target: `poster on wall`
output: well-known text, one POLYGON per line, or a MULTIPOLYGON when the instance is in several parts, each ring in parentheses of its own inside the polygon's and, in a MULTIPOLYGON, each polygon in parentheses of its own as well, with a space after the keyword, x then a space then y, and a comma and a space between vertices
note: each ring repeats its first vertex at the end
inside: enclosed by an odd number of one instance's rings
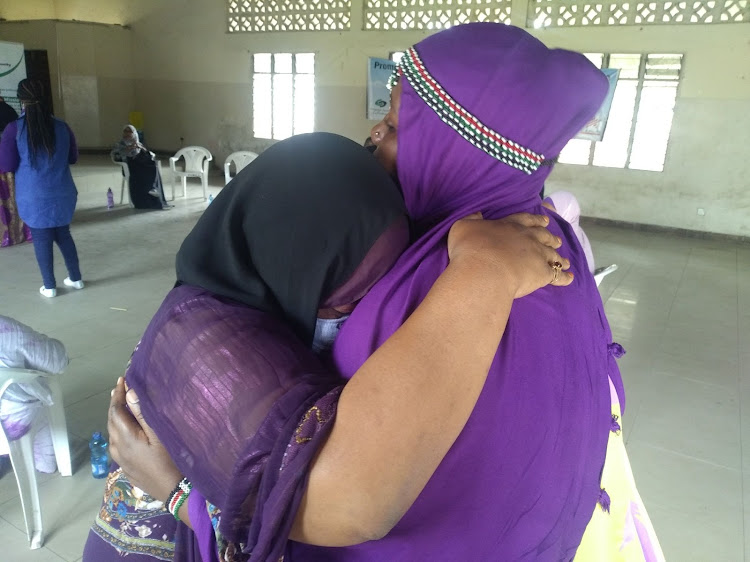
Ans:
POLYGON ((619 69, 601 69, 609 81, 609 87, 608 92, 601 107, 594 117, 590 120, 579 134, 573 138, 591 141, 601 141, 604 135, 619 75, 619 69))
POLYGON ((388 59, 374 58, 369 58, 368 65, 367 96, 367 110, 366 115, 368 120, 374 120, 378 121, 384 118, 389 109, 390 103, 390 92, 387 86, 392 73, 396 70, 396 63, 388 59))
POLYGON ((20 113, 21 108, 17 98, 17 88, 18 84, 21 80, 26 78, 26 69, 23 44, 0 41, 0 94, 5 100, 10 105, 20 113))

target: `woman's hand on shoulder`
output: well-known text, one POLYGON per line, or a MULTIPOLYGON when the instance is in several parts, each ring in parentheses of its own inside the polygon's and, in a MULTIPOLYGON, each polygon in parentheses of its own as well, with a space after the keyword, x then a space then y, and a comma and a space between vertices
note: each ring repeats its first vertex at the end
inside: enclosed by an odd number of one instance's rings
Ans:
POLYGON ((477 269, 478 274, 497 276, 499 282, 507 283, 513 290, 514 298, 519 298, 547 285, 566 286, 573 282, 573 274, 566 271, 571 264, 555 250, 561 246, 562 240, 548 231, 549 218, 543 215, 520 213, 497 220, 483 220, 479 212, 456 222, 451 228, 448 238, 448 254, 452 263, 466 263, 477 269))

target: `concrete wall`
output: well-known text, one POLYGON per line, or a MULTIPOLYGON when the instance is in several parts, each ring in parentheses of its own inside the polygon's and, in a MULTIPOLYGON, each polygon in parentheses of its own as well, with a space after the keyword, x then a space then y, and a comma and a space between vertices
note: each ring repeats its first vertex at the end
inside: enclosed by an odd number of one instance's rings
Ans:
POLYGON ((8 21, 39 19, 55 19, 55 0, 0 0, 0 16, 8 21))
POLYGON ((57 43, 57 36, 56 23, 52 21, 37 21, 33 22, 0 22, 0 40, 20 43, 24 44, 25 49, 47 50, 48 56, 53 103, 56 113, 60 116, 64 115, 60 85, 60 78, 58 70, 57 43))
MULTIPOLYGON (((144 17, 158 5, 175 0, 0 0, 0 17, 7 21, 32 20, 65 20, 83 22, 94 22, 108 24, 126 25, 144 17)), ((184 4, 189 0, 176 0, 184 4)))
MULTIPOLYGON (((162 0, 151 3, 148 15, 134 22, 130 28, 54 22, 0 23, 0 39, 25 43, 30 48, 48 49, 58 112, 70 117, 85 146, 109 146, 131 109, 143 111, 149 145, 158 149, 175 150, 184 145, 199 144, 210 148, 219 164, 228 153, 240 149, 262 150, 270 142, 252 137, 251 57, 254 52, 316 52, 316 129, 337 132, 360 141, 366 137, 372 124, 365 119, 366 60, 368 56, 386 57, 391 51, 404 49, 427 35, 421 32, 366 32, 361 30, 363 0, 353 0, 352 30, 346 32, 226 34, 225 3, 219 0, 162 0)), ((548 44, 588 52, 683 52, 683 79, 678 92, 673 128, 664 173, 559 165, 548 182, 548 190, 569 189, 578 195, 585 215, 618 220, 739 235, 750 236, 750 160, 747 156, 750 134, 750 24, 697 25, 547 29, 533 32, 548 44), (698 207, 706 210, 705 216, 696 215, 698 207)), ((514 23, 524 26, 527 0, 514 0, 514 23)), ((134 13, 143 7, 142 1, 134 3, 134 13)))
MULTIPOLYGON (((226 16, 223 4, 214 0, 194 0, 190 11, 159 10, 132 26, 135 58, 138 62, 136 73, 137 104, 144 113, 150 142, 155 146, 167 148, 193 144, 204 144, 221 159, 235 149, 261 150, 270 143, 252 137, 251 57, 254 52, 316 52, 316 129, 336 132, 363 141, 373 124, 365 119, 366 60, 368 56, 388 57, 388 52, 406 47, 427 34, 415 33, 368 33, 360 31, 233 34, 226 33, 226 16)), ((353 21, 355 29, 361 20, 361 1, 354 1, 353 21)))
POLYGON ((567 189, 577 194, 585 215, 616 220, 746 236, 750 236, 750 161, 747 148, 750 142, 750 24, 710 25, 631 28, 543 30, 537 34, 545 43, 586 52, 666 52, 684 53, 683 76, 678 92, 672 131, 663 173, 568 165, 559 165, 548 182, 548 190, 567 189), (705 216, 698 216, 697 208, 705 209, 705 216))
MULTIPOLYGON (((684 52, 683 80, 679 89, 673 128, 664 173, 563 165, 558 166, 548 185, 550 190, 569 189, 578 195, 585 215, 625 221, 750 236, 750 158, 746 157, 750 136, 750 24, 545 29, 533 32, 549 45, 594 52, 684 52), (705 216, 697 216, 698 207, 705 209, 705 216)), ((362 0, 353 1, 352 31, 340 33, 278 33, 226 34, 224 5, 214 0, 194 0, 191 11, 176 14, 171 10, 156 10, 149 18, 133 25, 137 107, 145 112, 151 143, 166 148, 201 143, 216 153, 217 161, 236 148, 263 149, 269 142, 252 138, 251 57, 253 52, 311 51, 316 53, 316 129, 333 131, 362 141, 373 124, 365 119, 366 58, 405 48, 425 36, 420 32, 366 32, 360 30, 362 0)), ((514 21, 521 26, 525 21, 525 1, 515 1, 514 21)))
POLYGON ((55 113, 67 121, 76 134, 79 145, 85 148, 108 146, 118 138, 123 124, 127 123, 129 113, 135 105, 132 34, 129 29, 119 26, 46 20, 21 22, 0 22, 0 39, 23 43, 26 49, 45 49, 48 55, 55 113))

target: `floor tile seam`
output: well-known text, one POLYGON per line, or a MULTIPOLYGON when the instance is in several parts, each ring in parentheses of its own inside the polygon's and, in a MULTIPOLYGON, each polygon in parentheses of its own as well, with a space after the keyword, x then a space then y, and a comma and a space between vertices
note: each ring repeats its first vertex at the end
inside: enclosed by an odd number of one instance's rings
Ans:
POLYGON ((626 400, 626 408, 623 413, 623 423, 627 429, 625 432, 625 438, 624 443, 626 447, 630 441, 635 430, 637 421, 639 418, 640 413, 643 407, 642 402, 637 404, 633 418, 629 417, 633 408, 629 408, 626 400))
MULTIPOLYGON (((737 388, 731 388, 726 385, 724 385, 691 377, 675 374, 665 373, 651 367, 650 375, 656 375, 688 381, 694 383, 714 389, 728 390, 733 393, 737 392, 737 388)), ((738 372, 740 367, 738 366, 738 372)))
MULTIPOLYGON (((26 538, 26 532, 25 521, 22 514, 21 521, 21 527, 18 526, 8 519, 8 518, 1 516, 0 517, 2 520, 15 529, 23 533, 26 538)), ((5 506, 12 501, 18 501, 22 513, 24 508, 20 505, 20 496, 12 500, 9 500, 0 504, 0 508, 5 506)))
MULTIPOLYGON (((131 335, 123 337, 112 340, 110 340, 108 344, 97 348, 93 350, 87 351, 82 354, 78 355, 69 355, 71 362, 75 359, 84 359, 86 355, 91 353, 103 351, 123 342, 132 339, 135 335, 131 335)), ((136 342, 133 346, 135 349, 136 342)), ((123 370, 125 367, 123 365, 123 370)), ((140 339, 140 336, 137 337, 140 339)))
MULTIPOLYGON (((85 401, 93 397, 106 391, 106 389, 101 391, 93 393, 89 395, 85 395, 83 398, 79 398, 75 399, 75 402, 64 403, 64 408, 65 410, 66 420, 69 415, 66 409, 76 406, 85 401)), ((114 388, 114 384, 111 386, 114 388)))
MULTIPOLYGON (((628 275, 633 267, 633 263, 630 263, 623 275, 619 275, 619 280, 615 286, 612 290, 607 300, 608 301, 611 299, 613 294, 617 291, 628 275)), ((619 270, 619 265, 618 268, 619 270)))
MULTIPOLYGON (((69 431, 69 435, 86 442, 87 444, 91 438, 91 435, 82 435, 74 431, 69 431)), ((106 422, 105 420, 104 425, 106 428, 106 422)))
POLYGON ((657 352, 661 352, 664 347, 663 340, 673 314, 674 308, 674 304, 677 300, 677 296, 684 280, 686 269, 692 255, 693 249, 691 245, 690 251, 683 267, 679 280, 676 285, 666 317, 663 328, 659 337, 659 342, 657 352))
MULTIPOLYGON (((743 503, 743 511, 750 506, 745 505, 748 490, 746 488, 744 473, 746 468, 745 465, 745 453, 743 444, 746 436, 743 427, 743 409, 742 378, 740 347, 740 292, 739 288, 740 252, 735 250, 735 267, 736 308, 735 309, 737 324, 736 338, 737 344, 736 350, 737 356, 737 395, 739 396, 738 405, 738 419, 740 435, 739 450, 740 448, 740 464, 742 471, 742 476, 740 480, 740 484, 743 503)), ((750 530, 748 527, 748 517, 743 516, 742 521, 743 528, 744 556, 745 562, 747 562, 750 553, 746 547, 750 530)))
POLYGON ((59 552, 55 550, 46 543, 46 536, 45 539, 45 543, 43 543, 42 548, 50 552, 57 557, 63 562, 71 562, 71 560, 78 560, 77 558, 71 559, 68 558, 59 552))
POLYGON ((627 448, 635 444, 642 445, 646 447, 678 456, 687 459, 695 461, 704 465, 716 468, 720 468, 734 472, 737 472, 742 479, 742 468, 735 468, 703 458, 692 455, 662 446, 657 445, 641 438, 630 438, 628 441, 627 448))

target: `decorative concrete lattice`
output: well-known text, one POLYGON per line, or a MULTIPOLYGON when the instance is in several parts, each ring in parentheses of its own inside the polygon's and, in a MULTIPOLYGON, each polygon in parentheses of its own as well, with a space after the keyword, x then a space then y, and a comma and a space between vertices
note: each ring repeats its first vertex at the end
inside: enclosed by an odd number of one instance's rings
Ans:
POLYGON ((340 31, 350 29, 351 15, 351 0, 227 0, 228 31, 232 33, 253 32, 305 31, 340 31))
POLYGON ((364 9, 364 30, 439 30, 463 23, 476 22, 499 22, 509 24, 511 13, 511 0, 365 0, 364 9))
POLYGON ((528 20, 527 27, 560 27, 577 26, 687 24, 733 23, 750 21, 750 0, 711 0, 677 1, 661 0, 653 2, 628 2, 594 3, 578 0, 532 0, 528 6, 528 20))

